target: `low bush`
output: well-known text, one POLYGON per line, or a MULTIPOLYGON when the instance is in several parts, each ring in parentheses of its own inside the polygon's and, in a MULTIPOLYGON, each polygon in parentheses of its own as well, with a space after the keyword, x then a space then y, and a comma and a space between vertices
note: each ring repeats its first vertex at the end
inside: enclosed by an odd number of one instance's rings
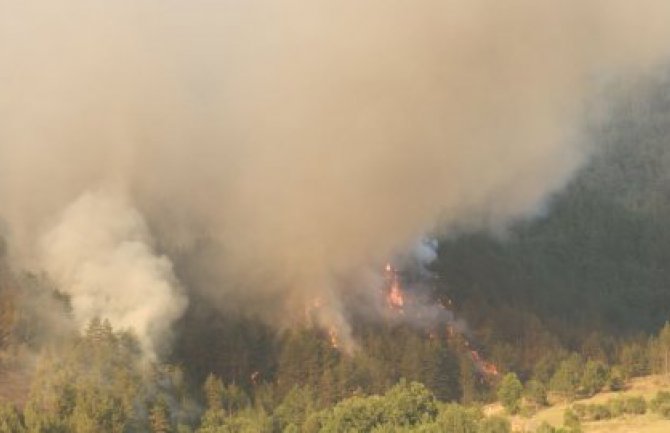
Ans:
POLYGON ((651 400, 650 405, 652 411, 662 416, 662 417, 670 419, 670 392, 664 391, 659 391, 653 399, 651 400))
MULTIPOLYGON (((596 421, 609 419, 627 415, 640 415, 646 413, 647 409, 647 404, 644 398, 640 396, 634 396, 630 397, 622 397, 611 399, 603 404, 574 404, 571 409, 581 421, 596 421)), ((670 402, 668 406, 670 409, 670 402)))

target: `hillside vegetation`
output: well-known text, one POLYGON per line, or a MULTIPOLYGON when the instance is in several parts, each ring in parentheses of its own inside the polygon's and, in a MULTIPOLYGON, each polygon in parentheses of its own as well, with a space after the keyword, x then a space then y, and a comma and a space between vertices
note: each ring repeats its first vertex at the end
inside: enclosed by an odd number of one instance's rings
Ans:
POLYGON ((82 333, 58 318, 70 315, 70 299, 57 292, 46 276, 22 273, 4 266, 4 247, 0 246, 0 396, 5 402, 0 411, 0 433, 90 433, 367 432, 508 433, 512 428, 533 432, 627 432, 650 433, 670 431, 670 423, 651 405, 658 391, 668 388, 659 375, 670 374, 670 159, 670 96, 664 76, 617 97, 609 120, 591 131, 587 139, 593 142, 594 158, 564 190, 554 196, 540 217, 518 223, 503 233, 461 233, 442 240, 431 270, 435 277, 431 301, 449 306, 462 329, 455 331, 441 323, 430 326, 373 320, 353 313, 353 334, 361 349, 350 354, 341 352, 324 331, 307 327, 280 331, 252 316, 222 315, 204 299, 193 298, 188 310, 176 327, 172 349, 160 362, 143 359, 133 333, 112 328, 102 317, 91 322, 82 333), (603 403, 614 396, 644 397, 645 413, 628 413, 594 421, 590 410, 603 414, 610 408, 574 406, 603 403), (500 400, 506 409, 486 406, 500 400))
MULTIPOLYGON (((585 433, 662 433, 670 430, 670 420, 649 409, 643 414, 628 414, 598 421, 588 421, 581 423, 581 427, 585 433)), ((670 390, 670 381, 669 377, 656 375, 632 379, 625 390, 614 392, 603 392, 586 399, 580 400, 577 404, 586 405, 602 405, 614 399, 624 399, 641 397, 650 403, 659 392, 670 390)), ((556 427, 563 425, 565 412, 576 404, 571 402, 563 402, 541 410, 529 417, 514 416, 511 421, 513 428, 518 431, 536 431, 544 422, 556 427)), ((484 410, 488 413, 503 413, 501 405, 491 405, 484 410)))

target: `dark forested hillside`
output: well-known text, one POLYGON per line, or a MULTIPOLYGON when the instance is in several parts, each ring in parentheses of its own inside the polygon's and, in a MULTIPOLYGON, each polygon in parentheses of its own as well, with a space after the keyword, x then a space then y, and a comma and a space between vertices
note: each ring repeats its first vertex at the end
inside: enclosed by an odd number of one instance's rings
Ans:
MULTIPOLYGON (((670 95, 666 90, 666 77, 633 86, 629 93, 613 96, 610 116, 587 136, 594 148, 593 157, 565 189, 551 198, 541 217, 515 224, 503 234, 467 233, 441 240, 438 259, 430 266, 437 277, 437 298, 451 299, 457 317, 465 320, 469 339, 504 372, 513 371, 526 379, 535 378, 547 386, 563 360, 583 366, 588 359, 623 368, 624 376, 659 370, 647 338, 655 334, 670 317, 670 123, 670 95)), ((447 339, 430 340, 427 330, 399 326, 358 324, 355 333, 362 350, 351 357, 329 347, 327 334, 308 330, 287 332, 273 339, 271 330, 251 319, 223 319, 200 312, 184 317, 174 357, 201 380, 212 371, 228 382, 236 382, 253 393, 256 379, 275 383, 278 396, 286 395, 294 384, 317 390, 316 397, 324 406, 357 393, 381 393, 402 378, 422 382, 442 401, 490 400, 497 381, 482 376, 461 343, 447 339)))
POLYGON ((443 322, 428 326, 351 316, 358 349, 351 353, 341 351, 325 331, 309 328, 280 330, 252 316, 225 314, 196 295, 175 329, 165 364, 146 365, 140 356, 132 333, 114 329, 101 318, 91 323, 83 334, 68 326, 69 299, 55 291, 46 276, 11 271, 0 259, 0 396, 20 408, 0 407, 0 422, 13 423, 17 432, 68 431, 170 431, 229 432, 340 431, 386 425, 389 429, 425 424, 423 431, 440 431, 458 419, 474 431, 509 432, 506 422, 448 402, 465 404, 509 400, 509 411, 518 411, 523 389, 527 411, 547 404, 547 392, 568 400, 592 395, 602 389, 619 389, 625 379, 653 372, 668 372, 667 356, 670 351, 670 326, 658 333, 670 317, 670 100, 665 77, 615 98, 610 118, 589 134, 595 154, 574 180, 548 202, 542 216, 515 224, 502 234, 470 233, 455 235, 440 241, 437 260, 431 265, 435 302, 447 300, 459 324, 459 331, 443 322))
POLYGON ((473 328, 493 345, 512 344, 529 339, 528 346, 537 346, 538 340, 576 350, 592 335, 628 337, 658 329, 670 316, 670 95, 667 90, 668 78, 663 76, 651 84, 637 85, 634 94, 618 95, 609 119, 589 136, 596 150, 592 159, 566 189, 550 199, 543 217, 517 224, 501 237, 479 233, 460 236, 441 243, 439 258, 433 269, 440 275, 441 290, 453 297, 473 328))

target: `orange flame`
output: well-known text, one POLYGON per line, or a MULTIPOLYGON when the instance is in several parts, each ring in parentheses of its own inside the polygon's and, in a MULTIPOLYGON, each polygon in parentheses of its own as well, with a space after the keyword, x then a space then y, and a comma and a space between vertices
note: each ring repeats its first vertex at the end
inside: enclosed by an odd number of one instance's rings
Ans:
POLYGON ((499 371, 496 365, 492 363, 488 362, 484 362, 482 366, 482 369, 485 374, 492 376, 497 376, 499 375, 499 371))
MULTIPOLYGON (((385 265, 386 279, 386 289, 387 287, 386 300, 387 304, 390 309, 400 314, 404 314, 403 308, 406 304, 406 300, 402 288, 400 277, 398 272, 390 262, 385 265)), ((446 338, 450 339, 458 335, 463 337, 461 341, 464 347, 470 354, 472 360, 479 372, 485 376, 494 377, 500 374, 497 366, 483 358, 478 351, 474 349, 473 344, 452 324, 447 324, 446 331, 446 338)), ((437 305, 444 310, 453 308, 453 300, 445 296, 437 305)), ((428 339, 433 340, 438 339, 438 334, 434 331, 428 331, 428 339)), ((336 335, 331 333, 331 340, 333 347, 337 347, 336 335)))
POLYGON ((402 291, 400 281, 397 272, 390 263, 387 263, 385 269, 387 273, 387 278, 389 286, 389 290, 387 296, 387 304, 393 309, 401 310, 405 303, 404 295, 402 291))
POLYGON ((494 363, 484 360, 476 350, 471 350, 470 352, 473 361, 479 370, 486 375, 491 376, 499 376, 499 371, 497 367, 494 363))
POLYGON ((403 307, 405 303, 403 295, 401 290, 397 285, 393 285, 390 290, 388 297, 388 302, 392 307, 401 308, 403 307))
POLYGON ((334 328, 331 327, 328 331, 329 338, 330 344, 332 348, 337 349, 339 348, 339 338, 337 332, 334 328))

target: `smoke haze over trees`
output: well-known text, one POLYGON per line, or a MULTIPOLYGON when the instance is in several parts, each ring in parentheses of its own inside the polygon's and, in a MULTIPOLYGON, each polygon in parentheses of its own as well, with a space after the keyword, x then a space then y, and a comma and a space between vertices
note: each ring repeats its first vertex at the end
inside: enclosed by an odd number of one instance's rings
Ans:
MULTIPOLYGON (((302 0, 190 1, 0 0, 0 401, 0 432, 206 432, 441 431, 456 424, 469 433, 509 433, 506 419, 486 416, 473 405, 502 398, 512 413, 537 410, 557 399, 572 400, 623 387, 633 376, 670 373, 670 200, 669 4, 660 0, 569 0, 547 4, 531 0, 345 1, 327 5, 302 0)), ((575 426, 602 407, 569 415, 575 426)), ((666 402, 661 394, 653 406, 662 414, 666 402)))
POLYGON ((115 326, 134 325, 148 348, 156 345, 179 314, 189 291, 204 294, 224 311, 246 310, 280 326, 294 325, 295 311, 317 300, 324 305, 315 316, 316 325, 337 329, 343 344, 352 346, 345 302, 354 294, 366 294, 384 262, 429 231, 503 227, 515 218, 535 213, 549 194, 561 188, 590 153, 582 138, 584 110, 605 82, 645 71, 668 55, 667 5, 661 1, 568 1, 549 5, 520 0, 504 6, 495 1, 361 2, 348 1, 326 7, 302 0, 280 5, 264 0, 241 2, 70 1, 65 3, 3 0, 0 4, 0 60, 3 65, 0 110, 0 197, 9 250, 19 266, 47 272, 70 298, 79 327, 96 315, 108 316, 115 326), (148 311, 121 313, 105 293, 130 300, 136 278, 144 278, 148 311), (114 232, 114 242, 95 245, 57 235, 76 235, 65 228, 80 224, 114 232), (137 221, 123 233, 97 219, 106 207, 137 221), (54 259, 67 247, 67 263, 54 259), (169 268, 179 268, 180 285, 169 268))

